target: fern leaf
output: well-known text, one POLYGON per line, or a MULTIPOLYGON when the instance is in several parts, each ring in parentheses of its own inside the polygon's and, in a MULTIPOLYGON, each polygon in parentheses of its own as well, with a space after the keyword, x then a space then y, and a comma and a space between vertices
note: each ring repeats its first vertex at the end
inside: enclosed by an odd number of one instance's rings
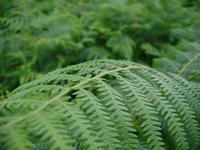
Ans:
POLYGON ((70 135, 67 131, 66 127, 60 119, 59 115, 55 116, 52 115, 54 115, 53 111, 52 114, 48 112, 44 112, 37 115, 36 115, 28 120, 29 123, 32 131, 29 131, 37 134, 34 136, 40 137, 40 140, 38 141, 46 143, 48 145, 48 149, 53 150, 57 150, 57 149, 61 150, 66 149, 73 150, 76 148, 72 145, 74 142, 71 137, 70 135))
POLYGON ((138 138, 137 140, 137 135, 135 134, 136 130, 133 128, 132 127, 132 122, 131 116, 128 112, 128 110, 125 105, 123 100, 122 97, 118 91, 113 88, 103 80, 100 79, 96 81, 97 85, 96 85, 98 92, 99 90, 99 95, 100 99, 105 106, 106 106, 107 110, 109 110, 111 118, 115 124, 120 136, 119 137, 120 141, 122 142, 123 148, 124 149, 136 149, 139 143, 138 138))
POLYGON ((90 92, 84 89, 80 89, 79 91, 75 93, 77 97, 77 102, 84 111, 89 117, 89 118, 94 125, 96 130, 103 141, 102 142, 104 146, 105 144, 105 149, 117 149, 121 147, 119 143, 121 142, 118 140, 117 140, 119 135, 117 133, 117 129, 115 129, 114 125, 111 120, 108 113, 107 114, 106 109, 99 101, 99 99, 90 92))
POLYGON ((191 108, 193 108, 193 109, 197 115, 195 116, 198 117, 199 117, 200 113, 200 109, 199 111, 200 105, 199 96, 199 92, 197 92, 194 88, 194 84, 192 83, 188 83, 185 79, 181 78, 176 75, 171 74, 170 76, 174 78, 177 82, 176 81, 177 89, 183 96, 184 94, 184 96, 187 100, 191 108))
POLYGON ((15 150, 22 150, 33 149, 34 145, 31 143, 27 134, 26 130, 21 127, 17 126, 15 127, 13 129, 13 127, 6 130, 2 130, 1 128, 0 133, 1 133, 0 135, 4 138, 0 138, 0 143, 4 146, 0 148, 4 149, 15 150))
POLYGON ((143 78, 142 79, 142 74, 136 74, 137 72, 136 73, 128 72, 128 77, 132 79, 133 84, 137 86, 140 90, 146 92, 145 97, 151 101, 154 106, 163 118, 164 122, 166 123, 167 127, 170 132, 172 137, 176 137, 173 139, 176 143, 177 147, 177 149, 188 149, 189 145, 188 145, 185 131, 183 127, 184 127, 184 124, 179 121, 182 119, 180 119, 172 105, 167 101, 165 97, 163 97, 161 91, 160 93, 159 88, 153 86, 150 82, 143 78))
POLYGON ((142 128, 144 136, 147 137, 147 142, 150 146, 151 149, 163 149, 164 144, 162 140, 160 130, 161 132, 161 125, 157 116, 157 113, 155 109, 152 105, 153 104, 149 103, 147 99, 142 95, 146 94, 136 88, 137 87, 128 80, 118 75, 117 74, 117 79, 119 82, 121 90, 125 92, 129 98, 129 102, 136 115, 141 115, 142 119, 144 119, 140 126, 142 128))
POLYGON ((72 131, 72 136, 77 139, 80 143, 81 147, 90 150, 99 149, 103 146, 99 141, 101 140, 97 137, 97 133, 94 131, 92 126, 86 115, 77 107, 76 108, 73 104, 67 103, 63 102, 65 103, 61 103, 57 106, 56 106, 55 110, 61 114, 64 118, 67 124, 69 124, 69 125, 68 129, 72 131))
POLYGON ((156 75, 152 73, 151 76, 148 71, 147 73, 145 70, 145 73, 155 81, 157 81, 157 84, 159 84, 162 91, 165 96, 173 105, 181 117, 183 122, 184 122, 186 128, 195 141, 198 143, 200 134, 199 130, 198 123, 195 118, 196 118, 195 114, 192 110, 184 96, 180 94, 180 93, 176 88, 176 83, 172 80, 167 76, 165 76, 161 73, 156 73, 156 75))
POLYGON ((199 127, 198 111, 200 92, 200 86, 196 83, 191 83, 186 80, 171 74, 167 75, 157 71, 141 65, 127 61, 101 60, 96 60, 76 65, 70 66, 66 68, 56 70, 36 80, 21 86, 8 95, 8 97, 0 102, 0 136, 0 148, 5 149, 33 149, 42 146, 49 149, 97 150, 104 149, 108 150, 151 149, 158 150, 163 149, 178 149, 182 150, 193 149, 198 149, 200 132, 199 127))

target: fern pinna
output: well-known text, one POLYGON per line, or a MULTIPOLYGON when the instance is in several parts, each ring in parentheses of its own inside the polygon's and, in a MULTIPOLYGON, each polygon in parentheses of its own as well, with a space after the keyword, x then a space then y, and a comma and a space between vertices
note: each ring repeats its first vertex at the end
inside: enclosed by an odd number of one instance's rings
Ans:
POLYGON ((11 93, 8 98, 0 102, 0 148, 4 150, 24 150, 28 149, 53 150, 121 150, 144 149, 160 150, 169 149, 187 150, 188 149, 198 149, 200 142, 199 118, 200 94, 200 88, 199 84, 189 82, 184 79, 171 74, 166 74, 154 70, 145 66, 126 61, 102 60, 97 60, 71 66, 63 69, 58 69, 36 80, 23 85, 18 88, 11 93))

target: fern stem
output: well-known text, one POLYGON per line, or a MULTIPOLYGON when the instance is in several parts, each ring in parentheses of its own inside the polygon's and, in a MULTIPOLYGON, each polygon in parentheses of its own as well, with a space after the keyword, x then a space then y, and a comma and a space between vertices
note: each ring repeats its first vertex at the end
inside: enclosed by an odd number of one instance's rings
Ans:
POLYGON ((54 102, 58 100, 65 95, 71 91, 77 89, 86 84, 92 81, 102 77, 108 74, 112 74, 113 73, 127 70, 136 68, 140 69, 138 68, 145 68, 144 66, 136 65, 134 66, 130 66, 122 68, 118 68, 111 70, 109 70, 105 72, 100 73, 97 75, 93 77, 83 81, 84 82, 81 82, 71 87, 67 88, 62 92, 51 99, 42 105, 42 106, 35 110, 30 112, 23 116, 17 118, 9 122, 2 126, 2 128, 8 128, 14 124, 19 123, 21 121, 25 120, 25 119, 35 115, 40 112, 44 109, 49 105, 54 102))
POLYGON ((177 75, 177 76, 181 76, 188 67, 200 56, 200 53, 195 56, 188 62, 184 65, 177 75))

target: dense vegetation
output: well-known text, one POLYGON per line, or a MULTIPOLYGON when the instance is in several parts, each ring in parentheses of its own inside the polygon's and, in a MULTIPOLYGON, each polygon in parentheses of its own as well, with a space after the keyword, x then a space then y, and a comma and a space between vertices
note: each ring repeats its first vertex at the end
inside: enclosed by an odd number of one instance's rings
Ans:
MULTIPOLYGON (((199 6, 197 1, 164 0, 71 0, 30 0, 26 1, 22 0, 2 0, 0 6, 0 28, 1 26, 0 35, 1 35, 0 42, 0 64, 1 72, 0 76, 1 82, 0 88, 1 93, 5 93, 5 91, 9 91, 20 85, 29 81, 46 72, 62 67, 93 59, 101 58, 124 59, 146 64, 152 66, 155 58, 164 58, 155 60, 155 66, 160 68, 160 64, 163 62, 172 68, 168 70, 177 72, 182 67, 177 63, 171 63, 171 57, 175 62, 173 55, 180 55, 184 60, 180 60, 181 65, 185 64, 192 57, 199 53, 200 26, 200 14, 198 10, 199 6), (188 55, 189 59, 183 56, 188 55), (175 50, 175 54, 170 52, 175 50), (178 67, 169 65, 177 65, 178 67)), ((199 74, 199 70, 194 69, 189 76, 197 78, 199 74)))
POLYGON ((0 112, 2 116, 0 134, 2 138, 0 140, 3 149, 33 149, 42 146, 42 149, 63 150, 67 149, 74 150, 78 149, 95 150, 118 150, 147 149, 160 150, 177 148, 178 150, 197 149, 200 144, 200 130, 198 122, 200 114, 199 108, 200 88, 200 84, 190 83, 183 79, 173 75, 166 75, 144 66, 129 62, 105 60, 98 60, 72 66, 62 69, 58 69, 49 73, 41 78, 23 85, 12 92, 7 99, 0 103, 0 112))
POLYGON ((185 150, 190 149, 197 150, 200 146, 200 43, 200 0, 195 0, 1 0, 0 5, 0 128, 0 150, 18 150, 31 149, 46 150, 50 149, 57 150, 73 149, 78 150, 114 150, 151 149, 155 150, 170 149, 185 150))

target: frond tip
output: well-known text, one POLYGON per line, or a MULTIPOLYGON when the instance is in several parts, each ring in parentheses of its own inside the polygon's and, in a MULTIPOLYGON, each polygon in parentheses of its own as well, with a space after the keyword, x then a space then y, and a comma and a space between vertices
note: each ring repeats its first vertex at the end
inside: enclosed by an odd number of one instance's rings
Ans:
POLYGON ((20 150, 25 149, 35 149, 42 143, 44 149, 61 150, 65 149, 78 150, 96 150, 100 149, 107 150, 126 150, 139 149, 146 147, 153 150, 170 149, 178 149, 182 150, 193 149, 197 149, 200 144, 199 112, 196 107, 200 105, 200 102, 197 97, 200 97, 199 88, 194 88, 190 91, 191 83, 181 78, 176 78, 172 75, 166 75, 162 73, 141 65, 126 61, 100 60, 96 60, 53 71, 41 78, 23 85, 12 92, 8 97, 0 103, 0 112, 1 116, 0 121, 0 148, 4 150, 16 149, 20 150))

